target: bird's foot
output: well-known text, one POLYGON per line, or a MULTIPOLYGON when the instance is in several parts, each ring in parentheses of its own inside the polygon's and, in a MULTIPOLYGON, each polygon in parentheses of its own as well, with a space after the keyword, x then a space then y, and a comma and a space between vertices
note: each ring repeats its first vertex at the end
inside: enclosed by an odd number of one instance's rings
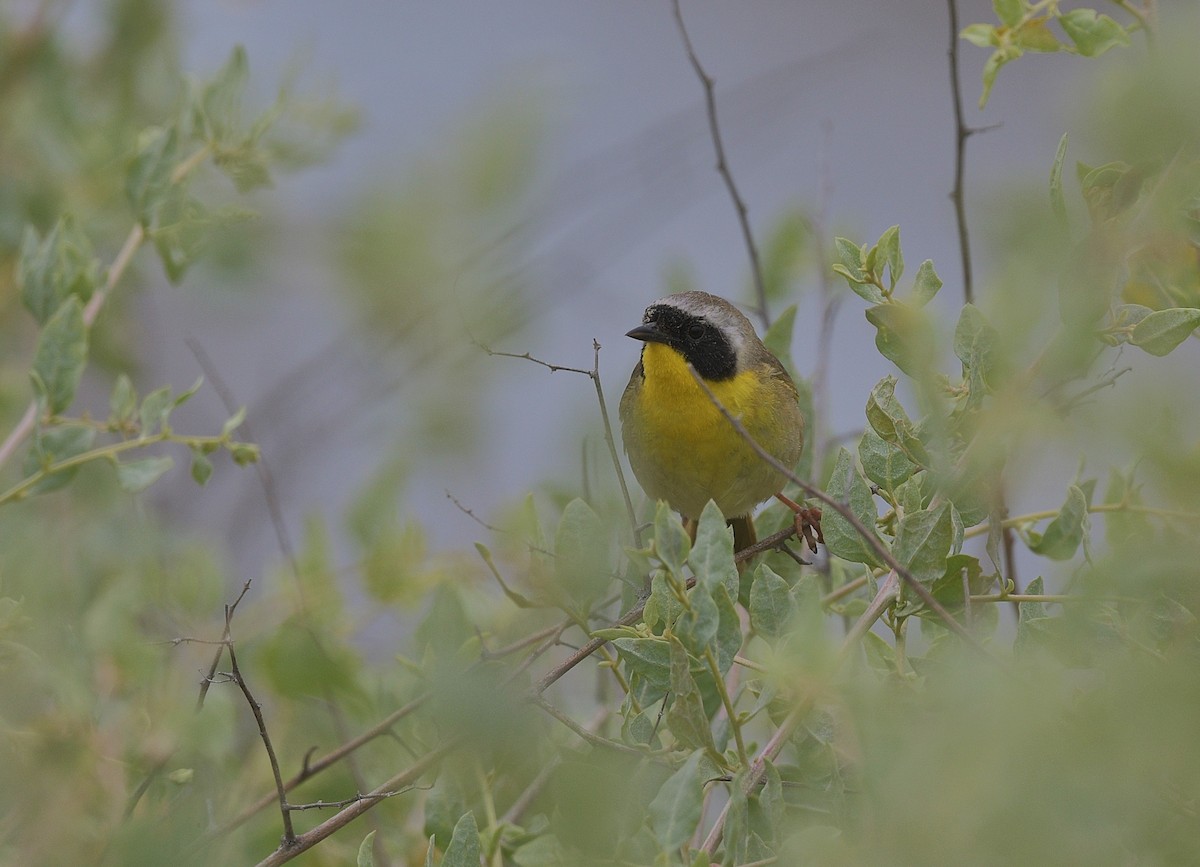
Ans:
POLYGON ((782 494, 776 494, 776 498, 784 504, 795 513, 795 526, 797 535, 805 540, 810 550, 816 554, 818 543, 824 544, 824 540, 821 525, 822 512, 820 508, 802 506, 782 494))

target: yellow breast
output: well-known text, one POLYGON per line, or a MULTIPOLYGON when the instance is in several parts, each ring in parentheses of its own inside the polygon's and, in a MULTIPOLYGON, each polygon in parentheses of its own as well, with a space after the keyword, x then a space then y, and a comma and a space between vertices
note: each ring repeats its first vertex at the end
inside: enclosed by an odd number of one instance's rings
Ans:
MULTIPOLYGON (((786 479, 761 460, 696 383, 683 357, 673 349, 660 343, 646 343, 642 355, 644 378, 637 389, 632 382, 622 402, 623 435, 632 468, 646 493, 654 499, 664 499, 686 516, 697 517, 709 499, 713 499, 729 518, 747 514, 759 503, 781 490, 786 479)), ((799 459, 802 430, 795 392, 787 382, 771 375, 767 367, 743 371, 728 379, 708 383, 718 401, 742 422, 755 441, 790 467, 799 459)))

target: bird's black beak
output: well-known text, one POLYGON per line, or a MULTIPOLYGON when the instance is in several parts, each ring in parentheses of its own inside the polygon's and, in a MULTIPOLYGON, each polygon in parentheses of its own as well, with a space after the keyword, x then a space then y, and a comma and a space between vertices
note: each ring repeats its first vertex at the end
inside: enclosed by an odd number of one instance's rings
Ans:
POLYGON ((638 340, 646 342, 654 342, 667 343, 667 337, 660 331, 654 323, 644 323, 627 332, 626 336, 638 340))

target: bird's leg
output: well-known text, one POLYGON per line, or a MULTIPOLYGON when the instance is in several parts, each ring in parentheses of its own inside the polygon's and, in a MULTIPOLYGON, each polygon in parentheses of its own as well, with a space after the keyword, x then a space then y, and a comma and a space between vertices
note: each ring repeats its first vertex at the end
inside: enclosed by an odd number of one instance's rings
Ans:
POLYGON ((781 493, 776 493, 776 498, 795 513, 796 532, 803 538, 812 552, 817 553, 817 543, 824 544, 824 540, 821 525, 822 512, 820 508, 802 506, 781 493))

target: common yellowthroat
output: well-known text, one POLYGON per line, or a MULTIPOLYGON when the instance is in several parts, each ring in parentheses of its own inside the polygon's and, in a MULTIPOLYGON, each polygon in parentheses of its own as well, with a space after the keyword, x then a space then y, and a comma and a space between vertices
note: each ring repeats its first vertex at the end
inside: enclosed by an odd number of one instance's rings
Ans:
POLYGON ((787 467, 794 466, 802 453, 804 428, 796 386, 782 363, 759 339, 750 321, 730 302, 705 292, 689 291, 661 298, 646 308, 642 323, 626 335, 645 342, 619 407, 624 447, 636 477, 649 498, 665 500, 683 516, 691 531, 709 499, 714 501, 734 529, 735 550, 740 551, 757 541, 751 515, 755 506, 781 491, 787 480, 752 449, 695 381, 688 365, 695 369, 721 405, 740 420, 752 438, 787 467))

